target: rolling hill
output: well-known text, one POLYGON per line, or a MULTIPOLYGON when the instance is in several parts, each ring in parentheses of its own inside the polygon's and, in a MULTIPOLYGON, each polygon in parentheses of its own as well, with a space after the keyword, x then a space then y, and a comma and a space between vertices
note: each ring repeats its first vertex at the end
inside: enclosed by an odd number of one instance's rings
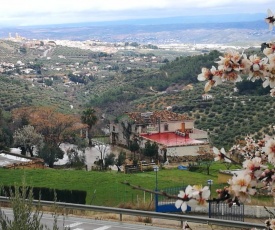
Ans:
MULTIPOLYGON (((228 147, 248 134, 255 135, 258 139, 265 134, 274 135, 273 125, 274 107, 273 99, 268 94, 268 90, 264 92, 260 84, 250 87, 248 91, 241 84, 239 93, 233 93, 233 85, 225 84, 212 90, 213 99, 208 101, 202 100, 204 84, 197 81, 197 76, 200 72, 202 67, 212 67, 220 54, 217 50, 207 54, 191 56, 181 56, 170 62, 161 64, 157 67, 145 68, 141 65, 127 70, 118 64, 119 69, 113 72, 104 70, 107 77, 96 77, 91 80, 87 79, 87 83, 68 87, 58 80, 53 82, 52 87, 46 87, 38 84, 34 84, 27 78, 20 78, 5 74, 0 79, 0 108, 7 111, 17 107, 28 105, 46 106, 54 106, 65 112, 76 113, 80 110, 71 110, 71 104, 78 105, 79 109, 88 106, 96 107, 100 109, 107 119, 114 119, 125 111, 148 111, 164 109, 171 105, 174 112, 186 113, 196 119, 196 127, 209 131, 211 143, 218 147, 228 147)), ((22 58, 22 54, 15 52, 18 48, 17 44, 1 42, 2 46, 7 47, 5 52, 0 57, 22 58)), ((77 53, 84 54, 81 50, 67 47, 63 52, 74 54, 70 62, 74 61, 77 53)), ((23 60, 35 60, 35 52, 27 52, 23 60)), ((57 48, 52 54, 61 55, 63 49, 57 48)), ((87 61, 89 54, 85 53, 79 60, 87 61)), ((70 59, 65 59, 63 65, 69 65, 70 59)), ((88 60, 98 62, 98 57, 88 60)), ((49 76, 48 72, 44 72, 44 76, 49 76)), ((52 65, 55 61, 51 61, 47 64, 52 65)))

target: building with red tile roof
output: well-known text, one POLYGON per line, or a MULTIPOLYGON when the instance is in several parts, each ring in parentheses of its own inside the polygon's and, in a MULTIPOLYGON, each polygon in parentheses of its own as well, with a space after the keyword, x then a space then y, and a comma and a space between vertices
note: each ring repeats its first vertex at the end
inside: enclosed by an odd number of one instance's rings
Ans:
POLYGON ((148 141, 157 143, 159 146, 159 154, 162 154, 164 148, 165 149, 167 156, 198 156, 201 148, 209 148, 207 131, 199 130, 194 127, 194 120, 186 115, 175 113, 169 110, 163 110, 161 111, 147 112, 143 113, 139 112, 134 112, 126 113, 115 122, 110 124, 110 132, 111 134, 110 139, 112 144, 127 146, 135 139, 137 140, 141 148, 144 148, 146 142, 148 141))

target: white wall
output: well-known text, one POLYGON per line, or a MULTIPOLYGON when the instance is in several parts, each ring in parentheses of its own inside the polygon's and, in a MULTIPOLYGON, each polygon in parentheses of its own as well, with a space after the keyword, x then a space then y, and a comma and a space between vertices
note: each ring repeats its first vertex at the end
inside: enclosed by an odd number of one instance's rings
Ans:
POLYGON ((189 137, 193 139, 207 139, 208 137, 207 132, 202 132, 200 133, 189 133, 189 137))
MULTIPOLYGON (((183 121, 171 121, 167 122, 162 122, 160 125, 160 131, 161 133, 166 132, 176 132, 174 131, 179 130, 183 127, 182 126, 183 121), (168 124, 168 130, 165 130, 165 124, 168 124)), ((148 128, 143 130, 148 130, 144 132, 142 132, 141 126, 140 128, 139 126, 137 132, 140 133, 148 133, 146 132, 154 133, 158 133, 159 131, 159 124, 153 124, 155 125, 150 124, 152 125, 147 126, 148 128)), ((184 121, 186 130, 187 129, 193 129, 194 127, 194 122, 192 121, 184 121)))
POLYGON ((167 150, 167 156, 196 156, 200 155, 198 153, 199 147, 203 146, 205 145, 196 145, 192 146, 184 146, 172 147, 168 147, 167 150))

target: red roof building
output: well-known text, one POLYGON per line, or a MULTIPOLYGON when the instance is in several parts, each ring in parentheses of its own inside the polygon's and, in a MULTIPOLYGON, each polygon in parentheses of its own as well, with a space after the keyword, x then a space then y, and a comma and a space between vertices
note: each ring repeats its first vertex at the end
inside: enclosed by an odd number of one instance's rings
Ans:
POLYGON ((142 149, 147 141, 154 142, 159 145, 159 154, 163 154, 161 150, 165 149, 167 156, 197 156, 200 149, 203 148, 209 147, 207 132, 194 128, 194 120, 186 115, 175 113, 168 110, 161 111, 158 111, 142 113, 138 112, 126 113, 115 123, 110 124, 111 143, 124 146, 129 146, 130 142, 137 138, 139 141, 140 146, 142 149))

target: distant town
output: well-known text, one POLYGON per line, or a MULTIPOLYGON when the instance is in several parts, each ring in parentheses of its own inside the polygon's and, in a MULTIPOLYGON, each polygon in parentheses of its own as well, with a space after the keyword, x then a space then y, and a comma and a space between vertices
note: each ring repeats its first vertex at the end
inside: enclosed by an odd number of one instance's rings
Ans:
POLYGON ((14 37, 10 32, 9 36, 5 39, 21 43, 25 46, 29 48, 40 48, 40 50, 43 50, 43 46, 41 47, 40 40, 46 45, 45 50, 47 49, 47 45, 51 46, 56 45, 71 47, 87 50, 90 50, 96 52, 105 52, 110 54, 118 52, 120 50, 125 50, 146 49, 150 50, 155 49, 162 49, 168 51, 170 50, 175 51, 194 52, 203 51, 207 51, 216 50, 223 51, 227 49, 246 49, 252 47, 259 48, 261 44, 257 45, 238 45, 240 46, 234 45, 221 44, 215 43, 216 44, 199 43, 179 43, 175 41, 171 40, 170 43, 165 42, 164 44, 152 45, 151 46, 139 44, 135 42, 131 43, 127 42, 121 42, 113 43, 96 40, 74 41, 76 40, 50 40, 48 39, 44 40, 28 39, 21 36, 16 32, 14 37), (132 44, 135 43, 135 45, 132 44))

